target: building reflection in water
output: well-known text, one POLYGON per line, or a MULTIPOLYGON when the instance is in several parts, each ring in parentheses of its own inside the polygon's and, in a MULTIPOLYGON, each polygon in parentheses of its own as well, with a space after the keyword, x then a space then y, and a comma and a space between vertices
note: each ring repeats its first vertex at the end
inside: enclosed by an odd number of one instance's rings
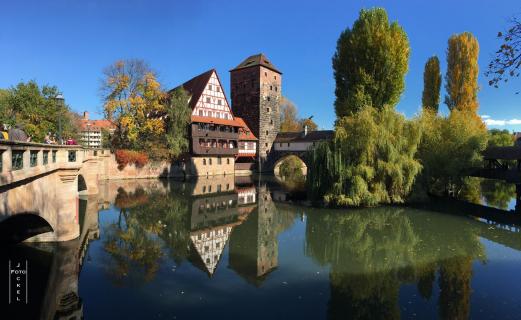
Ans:
MULTIPOLYGON (((206 178, 184 183, 164 180, 110 181, 100 187, 100 192, 97 196, 81 199, 79 205, 80 237, 73 241, 56 244, 26 244, 10 248, 5 257, 29 257, 33 272, 30 299, 35 308, 26 309, 44 319, 82 318, 84 304, 78 294, 78 279, 89 242, 100 238, 98 211, 114 206, 116 212, 114 220, 103 224, 101 247, 107 260, 101 263, 110 279, 115 285, 124 286, 130 283, 146 283, 155 278, 162 263, 170 258, 178 265, 189 263, 212 278, 223 263, 250 284, 260 287, 278 267, 279 235, 293 225, 300 209, 277 202, 288 197, 276 185, 252 180, 248 177, 223 176, 206 178), (225 246, 228 245, 228 261, 223 261, 225 246)), ((472 220, 411 209, 395 208, 377 208, 360 210, 350 210, 349 214, 333 210, 307 209, 305 229, 304 254, 318 264, 330 267, 329 279, 330 291, 327 313, 329 319, 352 318, 400 318, 402 311, 399 300, 400 288, 406 285, 415 285, 420 296, 426 300, 437 298, 439 318, 462 319, 470 317, 472 262, 476 260, 484 261, 485 252, 479 237, 491 238, 512 247, 517 243, 502 230, 492 230, 486 225, 472 220)))

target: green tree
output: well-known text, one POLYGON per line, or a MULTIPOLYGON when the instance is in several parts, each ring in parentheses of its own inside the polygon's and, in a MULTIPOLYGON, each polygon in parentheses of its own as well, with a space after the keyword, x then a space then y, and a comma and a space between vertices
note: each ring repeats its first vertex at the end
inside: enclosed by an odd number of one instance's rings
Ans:
POLYGON ((439 60, 437 56, 433 56, 428 59, 425 65, 424 74, 424 87, 422 95, 422 106, 425 108, 429 108, 438 113, 440 99, 441 77, 440 67, 439 60))
POLYGON ((335 137, 333 143, 322 143, 309 154, 308 180, 308 191, 312 199, 316 201, 324 200, 327 204, 339 206, 373 206, 384 203, 402 203, 408 195, 417 175, 421 169, 421 164, 414 158, 422 135, 418 121, 406 120, 404 116, 398 113, 391 107, 386 107, 381 110, 370 107, 365 107, 353 116, 341 118, 337 123, 335 137))
POLYGON ((478 78, 479 68, 478 64, 479 46, 477 39, 468 31, 463 33, 454 35, 449 38, 447 54, 447 72, 445 78, 445 87, 447 94, 445 97, 445 102, 451 111, 455 109, 470 111, 477 117, 477 112, 479 105, 477 95, 479 89, 478 82, 478 78))
POLYGON ((342 32, 337 43, 337 48, 333 58, 333 66, 336 85, 335 93, 336 97, 335 104, 335 110, 338 118, 356 113, 365 106, 370 106, 380 109, 387 105, 394 106, 398 103, 400 96, 404 89, 404 76, 408 69, 408 61, 410 50, 409 43, 406 33, 397 22, 389 23, 386 11, 382 8, 374 8, 369 10, 361 10, 358 18, 351 29, 349 28, 342 32))
POLYGON ((420 118, 423 135, 419 149, 418 158, 423 166, 423 171, 417 182, 422 194, 426 192, 441 195, 451 194, 455 196, 469 194, 469 182, 466 178, 466 169, 481 166, 482 160, 481 152, 487 146, 487 131, 480 119, 473 117, 474 113, 470 111, 461 111, 455 108, 447 118, 439 116, 425 109, 420 118))
POLYGON ((188 152, 189 148, 189 142, 187 133, 189 125, 191 121, 191 115, 192 111, 188 103, 189 99, 189 95, 182 87, 173 91, 170 95, 169 106, 167 110, 168 115, 167 118, 167 129, 166 140, 170 158, 177 158, 181 153, 188 152))
POLYGON ((77 138, 78 128, 78 115, 71 111, 68 105, 62 103, 56 98, 60 93, 57 87, 45 85, 41 87, 33 80, 26 83, 21 82, 14 87, 0 92, 0 120, 9 125, 20 125, 27 134, 31 137, 33 142, 43 142, 45 137, 48 133, 57 134, 61 123, 62 137, 68 137, 77 138))
POLYGON ((492 129, 488 131, 488 147, 503 146, 513 146, 514 144, 514 137, 512 133, 511 133, 507 130, 492 129))

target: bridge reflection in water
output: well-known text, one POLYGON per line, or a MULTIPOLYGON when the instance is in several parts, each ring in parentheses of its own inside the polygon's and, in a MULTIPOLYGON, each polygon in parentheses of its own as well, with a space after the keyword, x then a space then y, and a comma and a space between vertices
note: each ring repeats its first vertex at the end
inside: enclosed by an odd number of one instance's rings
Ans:
POLYGON ((25 244, 8 248, 2 259, 28 259, 32 274, 29 294, 30 308, 21 307, 16 311, 44 319, 79 319, 85 314, 93 318, 147 318, 153 310, 160 310, 166 315, 174 309, 177 314, 193 318, 225 315, 216 310, 228 310, 226 316, 233 317, 253 308, 259 312, 251 318, 264 318, 268 312, 251 303, 251 287, 266 294, 260 300, 271 305, 272 313, 288 308, 294 316, 336 319, 349 315, 353 318, 401 318, 406 312, 400 302, 400 292, 404 286, 415 285, 419 298, 437 304, 437 315, 442 318, 463 319, 471 316, 471 284, 474 262, 487 262, 486 248, 481 239, 485 238, 521 252, 521 236, 518 229, 504 230, 472 219, 407 208, 387 208, 352 210, 348 213, 333 210, 304 208, 277 201, 286 192, 274 181, 254 181, 249 178, 227 176, 201 179, 191 182, 176 182, 164 180, 109 181, 101 185, 99 195, 80 198, 79 203, 80 237, 72 241, 55 244, 25 244), (167 303, 146 298, 154 291, 168 292, 184 281, 196 297, 201 296, 218 303, 197 307, 172 293, 167 303), (315 276, 315 270, 326 272, 329 291, 298 306, 284 298, 315 294, 324 288, 303 276, 302 269, 310 265, 309 274, 315 276), (298 283, 296 288, 287 287, 278 280, 276 289, 269 279, 282 279, 286 282, 298 283), (110 294, 101 299, 94 297, 107 290, 124 296, 123 301, 110 294), (226 300, 215 298, 226 288, 233 284, 234 291, 226 290, 226 300), (126 300, 144 299, 138 309, 126 300), (80 277, 86 262, 89 272, 80 277), (283 250, 287 256, 279 256, 283 250))

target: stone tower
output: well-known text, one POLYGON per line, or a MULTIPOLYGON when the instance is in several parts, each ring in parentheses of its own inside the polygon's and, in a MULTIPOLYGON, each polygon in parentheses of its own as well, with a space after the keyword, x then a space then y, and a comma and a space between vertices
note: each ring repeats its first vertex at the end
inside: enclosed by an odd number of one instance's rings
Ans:
POLYGON ((268 60, 264 54, 257 54, 247 58, 235 68, 230 70, 232 110, 235 115, 242 117, 253 132, 259 138, 257 154, 259 158, 262 171, 262 164, 265 160, 272 147, 273 142, 279 131, 280 123, 280 111, 281 93, 282 73, 268 60))

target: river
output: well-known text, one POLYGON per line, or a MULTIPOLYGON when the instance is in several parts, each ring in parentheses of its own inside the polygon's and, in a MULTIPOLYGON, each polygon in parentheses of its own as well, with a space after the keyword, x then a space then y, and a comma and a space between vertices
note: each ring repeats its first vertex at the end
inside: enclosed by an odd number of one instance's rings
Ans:
MULTIPOLYGON (((16 310, 19 315, 13 318, 69 319, 73 316, 88 319, 394 319, 402 318, 442 319, 521 319, 521 235, 519 227, 491 224, 478 219, 409 207, 388 207, 342 210, 310 208, 288 200, 299 198, 272 179, 262 180, 231 176, 199 179, 195 181, 143 180, 110 181, 101 186, 99 195, 79 199, 80 238, 69 243, 53 244, 21 244, 1 251, 4 259, 27 260, 29 264, 28 290, 30 303, 16 310)), ((513 206, 510 199, 500 199, 491 205, 509 208, 513 206)))

